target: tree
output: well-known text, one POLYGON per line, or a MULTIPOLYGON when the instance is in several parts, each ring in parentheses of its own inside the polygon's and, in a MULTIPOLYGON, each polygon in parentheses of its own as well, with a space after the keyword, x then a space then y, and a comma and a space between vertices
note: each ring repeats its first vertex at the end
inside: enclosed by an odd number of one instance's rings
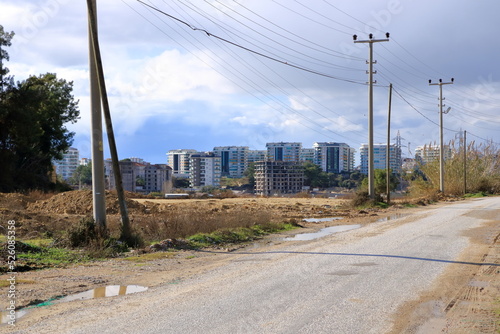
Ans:
POLYGON ((255 185, 255 163, 250 163, 245 171, 243 175, 248 178, 248 184, 253 188, 255 185))
MULTIPOLYGON (((375 193, 380 194, 387 193, 386 174, 386 170, 384 169, 377 169, 376 168, 374 177, 375 185, 375 193)), ((391 191, 395 190, 399 183, 399 181, 395 174, 391 172, 390 175, 390 185, 389 187, 391 191)), ((368 186, 368 178, 364 178, 366 179, 363 179, 362 186, 367 188, 368 186)))
POLYGON ((304 184, 306 186, 310 186, 314 188, 321 187, 325 188, 329 186, 329 179, 328 174, 322 171, 321 167, 311 162, 308 161, 304 163, 304 179, 305 177, 304 184))
POLYGON ((9 60, 9 56, 7 51, 3 48, 11 46, 11 41, 14 35, 14 32, 5 32, 3 26, 0 25, 0 94, 2 94, 4 90, 4 87, 8 87, 8 86, 12 85, 12 78, 6 75, 9 73, 9 69, 3 66, 3 60, 9 60))
POLYGON ((90 163, 86 165, 79 165, 76 169, 73 175, 70 180, 69 180, 71 184, 76 185, 91 185, 92 183, 92 170, 91 163, 90 163))
MULTIPOLYGON (((74 133, 68 131, 64 124, 68 122, 74 123, 78 119, 79 113, 77 105, 72 96, 72 82, 57 78, 55 74, 49 73, 37 76, 30 76, 27 80, 4 86, 0 102, 0 166, 0 191, 4 192, 33 189, 47 190, 51 187, 50 174, 52 170, 52 160, 62 159, 62 154, 71 146, 74 133)), ((7 39, 2 27, 0 31, 0 41, 3 46, 7 39)), ((8 56, 2 48, 1 59, 8 59, 8 56)))
POLYGON ((174 177, 173 180, 173 184, 174 188, 189 188, 190 186, 190 182, 188 178, 180 178, 174 177))

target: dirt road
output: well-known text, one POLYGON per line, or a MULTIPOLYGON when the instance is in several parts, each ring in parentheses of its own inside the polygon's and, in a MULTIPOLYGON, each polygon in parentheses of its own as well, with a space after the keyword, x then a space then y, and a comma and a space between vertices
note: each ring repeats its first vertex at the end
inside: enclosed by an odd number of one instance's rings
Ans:
MULTIPOLYGON (((16 331, 22 333, 390 333, 494 333, 498 327, 491 308, 492 301, 499 298, 499 278, 498 235, 500 231, 500 198, 485 198, 418 210, 410 215, 378 222, 310 241, 284 241, 282 236, 275 236, 257 244, 232 252, 197 253, 189 269, 175 268, 175 259, 165 259, 152 265, 169 266, 169 272, 163 271, 163 282, 145 292, 126 296, 71 302, 34 310, 17 324, 16 331), (198 270, 196 264, 203 266, 203 271, 198 270)), ((145 283, 148 277, 135 276, 129 282, 145 283)))

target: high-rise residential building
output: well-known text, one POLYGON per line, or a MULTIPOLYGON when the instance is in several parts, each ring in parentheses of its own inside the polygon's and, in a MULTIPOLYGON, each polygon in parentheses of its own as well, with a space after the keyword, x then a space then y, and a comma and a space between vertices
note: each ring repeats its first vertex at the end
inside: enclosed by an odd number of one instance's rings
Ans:
MULTIPOLYGON (((387 144, 374 144, 373 157, 374 169, 386 169, 386 158, 387 144)), ((402 164, 401 153, 401 147, 391 143, 389 152, 390 156, 390 167, 394 173, 401 173, 402 164)), ((361 169, 361 173, 368 175, 368 152, 369 144, 363 144, 360 148, 361 169)))
POLYGON ((221 171, 221 157, 217 156, 212 152, 207 152, 205 153, 200 153, 192 154, 190 158, 190 171, 189 175, 190 185, 193 188, 199 188, 205 186, 214 186, 216 187, 220 185, 221 171))
POLYGON ((173 176, 178 177, 184 178, 188 178, 190 174, 190 156, 193 154, 198 153, 198 151, 191 149, 177 149, 168 151, 167 155, 168 165, 172 168, 173 176))
POLYGON ((302 144, 298 142, 276 142, 272 143, 266 143, 267 153, 267 158, 274 161, 299 162, 300 160, 300 155, 302 147, 302 144))
POLYGON ((63 153, 63 157, 61 160, 57 160, 53 161, 55 168, 56 174, 62 178, 63 180, 67 180, 72 177, 75 171, 80 164, 79 159, 79 149, 71 147, 67 151, 63 153))
POLYGON ((303 162, 307 162, 306 161, 314 163, 315 151, 315 149, 313 148, 302 148, 300 151, 300 155, 299 160, 303 162))
POLYGON ((79 163, 79 165, 86 166, 87 166, 91 163, 91 159, 89 158, 80 158, 79 163))
POLYGON ((302 191, 304 180, 304 168, 302 163, 289 161, 260 161, 255 163, 255 177, 256 185, 255 190, 257 195, 268 196, 276 194, 294 194, 302 191))
POLYGON ((249 150, 247 154, 247 164, 254 163, 258 161, 262 161, 266 160, 267 152, 267 150, 249 150))
MULTIPOLYGON (((439 160, 440 154, 440 145, 425 145, 423 146, 418 146, 415 150, 415 160, 420 163, 426 164, 435 160, 439 160)), ((443 145, 443 156, 445 161, 452 157, 452 151, 449 145, 443 145)))
POLYGON ((355 149, 344 143, 326 142, 317 142, 313 144, 314 152, 314 163, 321 167, 324 172, 331 173, 352 172, 354 169, 354 157, 355 149))
POLYGON ((248 166, 247 162, 248 160, 248 154, 249 150, 248 146, 224 146, 220 147, 215 147, 213 151, 215 155, 221 157, 221 176, 233 178, 241 178, 248 166))

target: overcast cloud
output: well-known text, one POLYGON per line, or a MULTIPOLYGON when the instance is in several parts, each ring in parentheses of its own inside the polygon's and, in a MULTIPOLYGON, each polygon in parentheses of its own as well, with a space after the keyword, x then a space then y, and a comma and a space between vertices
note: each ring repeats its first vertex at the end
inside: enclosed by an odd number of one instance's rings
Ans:
MULTIPOLYGON (((371 32, 378 38, 385 38, 385 32, 390 32, 390 42, 374 43, 375 74, 375 142, 386 142, 388 84, 394 85, 391 129, 393 139, 400 131, 406 156, 411 156, 416 146, 437 142, 439 138, 438 86, 428 86, 428 80, 455 78, 455 84, 443 86, 446 108, 450 105, 452 111, 444 117, 446 141, 456 138, 461 130, 467 130, 469 139, 481 143, 488 139, 500 144, 500 74, 497 62, 500 46, 498 37, 500 4, 497 0, 470 1, 460 0, 423 1, 383 0, 336 1, 332 0, 297 1, 287 0, 187 0, 171 1, 149 0, 145 2, 189 24, 191 28, 134 0, 97 0, 101 48, 120 158, 139 157, 154 163, 165 163, 167 150, 185 148, 209 151, 215 146, 245 145, 253 149, 264 149, 267 141, 299 141, 307 148, 317 141, 345 142, 357 149, 367 141, 367 71, 368 44, 353 44, 352 35, 363 41, 371 32), (256 54, 210 36, 195 27, 262 54, 256 54), (286 65, 281 62, 316 72, 312 73, 286 65)), ((90 136, 87 17, 85 1, 57 0, 1 0, 0 23, 5 30, 16 32, 7 65, 17 80, 47 72, 55 72, 60 77, 74 82, 74 95, 80 101, 81 121, 67 127, 76 133, 74 146, 80 149, 82 157, 90 157, 90 136)))

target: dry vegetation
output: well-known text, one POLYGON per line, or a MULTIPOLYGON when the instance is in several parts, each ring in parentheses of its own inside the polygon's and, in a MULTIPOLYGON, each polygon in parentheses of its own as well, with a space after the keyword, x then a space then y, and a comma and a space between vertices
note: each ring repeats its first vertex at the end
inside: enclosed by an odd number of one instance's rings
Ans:
MULTIPOLYGON (((473 142, 469 143, 466 150, 466 158, 464 162, 464 150, 463 145, 459 145, 453 141, 449 143, 452 151, 452 158, 445 161, 445 190, 447 194, 455 196, 460 196, 464 195, 464 181, 465 179, 467 188, 466 193, 475 193, 496 194, 500 193, 500 150, 493 144, 481 144, 477 145, 473 142), (466 176, 464 177, 464 171, 466 171, 466 176)), ((413 181, 410 187, 410 193, 415 196, 432 196, 439 187, 439 160, 420 166, 420 168, 425 175, 427 180, 425 181, 421 179, 413 181)))

